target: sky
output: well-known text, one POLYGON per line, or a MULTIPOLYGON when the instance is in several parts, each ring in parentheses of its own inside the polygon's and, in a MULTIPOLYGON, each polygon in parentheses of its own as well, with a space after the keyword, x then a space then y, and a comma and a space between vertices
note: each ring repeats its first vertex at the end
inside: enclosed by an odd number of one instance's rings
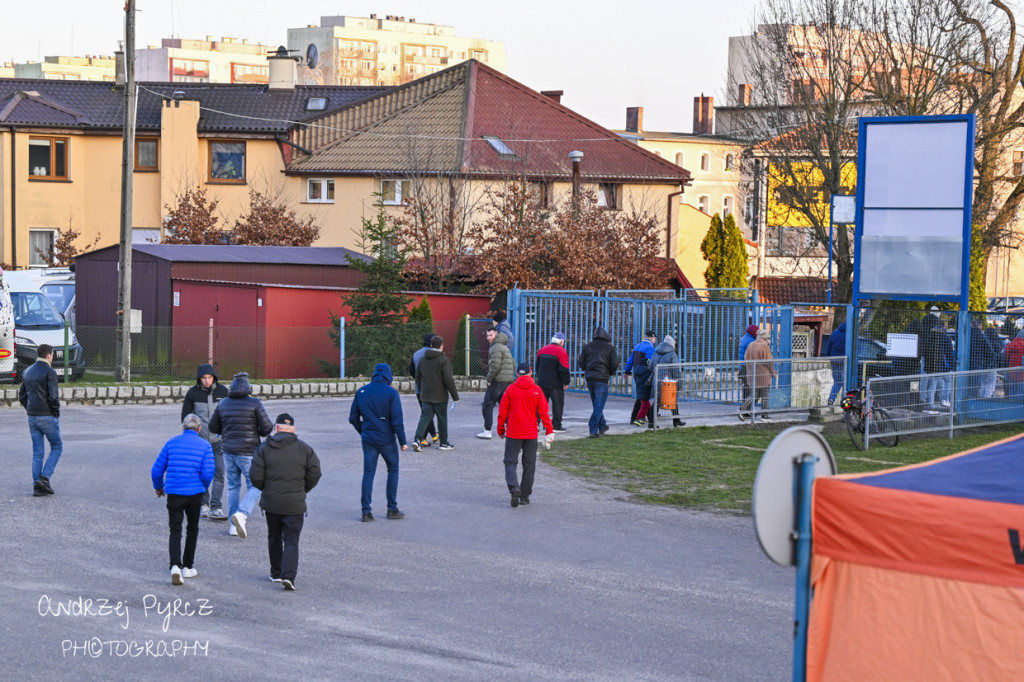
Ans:
MULTIPOLYGON (((608 128, 624 128, 626 107, 644 106, 644 130, 691 132, 693 97, 707 93, 723 104, 728 37, 749 33, 756 0, 720 0, 711 3, 692 0, 646 0, 631 13, 629 3, 600 0, 519 0, 499 3, 458 0, 393 0, 328 4, 301 0, 234 2, 203 0, 137 0, 136 46, 158 45, 166 37, 197 38, 228 36, 273 45, 285 44, 287 29, 320 23, 321 15, 369 16, 398 15, 424 22, 454 26, 456 35, 505 42, 508 75, 535 90, 564 90, 563 104, 608 128)), ((0 27, 0 62, 38 60, 48 55, 112 55, 124 33, 124 0, 51 0, 38 7, 29 2, 7 3, 0 27)))

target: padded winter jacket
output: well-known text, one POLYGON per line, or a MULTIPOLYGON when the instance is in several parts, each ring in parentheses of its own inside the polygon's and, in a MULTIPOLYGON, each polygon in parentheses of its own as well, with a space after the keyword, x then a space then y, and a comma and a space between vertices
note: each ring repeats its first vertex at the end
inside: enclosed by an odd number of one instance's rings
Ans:
POLYGON ((200 364, 197 370, 196 384, 189 389, 184 398, 181 415, 182 421, 189 414, 195 414, 202 420, 201 436, 211 442, 220 441, 222 437, 209 433, 209 421, 220 400, 228 396, 228 388, 219 383, 218 378, 213 366, 209 364, 200 364), (213 376, 214 380, 209 389, 202 385, 200 378, 207 374, 213 376))
POLYGON ((607 383, 612 375, 616 372, 619 366, 619 358, 615 349, 611 342, 611 338, 607 331, 599 326, 595 331, 593 340, 583 348, 578 359, 578 367, 584 371, 586 381, 591 382, 607 383))
POLYGON ((749 333, 745 333, 739 342, 739 359, 742 360, 745 358, 746 351, 749 345, 756 340, 756 336, 752 335, 749 333))
POLYGON ((166 494, 185 495, 193 495, 205 492, 212 481, 214 474, 214 462, 212 446, 196 432, 186 428, 181 434, 172 438, 165 443, 151 469, 152 482, 155 490, 164 490, 166 494))
POLYGON ((210 420, 209 429, 211 433, 223 436, 223 453, 232 455, 253 456, 260 443, 260 438, 270 435, 274 426, 259 399, 252 397, 248 374, 243 372, 235 375, 228 392, 228 396, 220 401, 210 420))
POLYGON ((269 513, 283 515, 300 515, 306 513, 306 494, 315 487, 321 476, 320 461, 312 448, 293 433, 281 432, 269 437, 258 449, 253 459, 249 474, 253 486, 262 491, 260 507, 269 513))
POLYGON ((490 347, 488 353, 488 370, 485 378, 487 382, 511 383, 516 380, 516 363, 507 344, 507 336, 499 331, 490 347))
POLYGON ((557 343, 550 343, 539 350, 536 358, 535 369, 535 383, 543 388, 554 389, 560 389, 568 385, 570 381, 569 357, 564 347, 557 343))
POLYGON ((517 378, 515 382, 507 388, 500 401, 497 428, 498 435, 516 439, 536 439, 538 435, 537 419, 543 422, 546 434, 553 434, 553 428, 548 409, 548 402, 541 388, 535 384, 531 375, 524 375, 517 378))
POLYGON ((385 363, 378 363, 370 382, 357 390, 350 410, 349 421, 360 435, 364 443, 381 447, 389 447, 394 445, 396 438, 399 444, 403 446, 407 444, 404 428, 403 411, 399 394, 392 386, 392 372, 390 366, 385 363))
POLYGON ((426 403, 447 403, 449 394, 455 402, 459 400, 458 392, 455 384, 450 361, 441 351, 432 348, 427 351, 417 367, 416 380, 420 387, 420 399, 426 403))

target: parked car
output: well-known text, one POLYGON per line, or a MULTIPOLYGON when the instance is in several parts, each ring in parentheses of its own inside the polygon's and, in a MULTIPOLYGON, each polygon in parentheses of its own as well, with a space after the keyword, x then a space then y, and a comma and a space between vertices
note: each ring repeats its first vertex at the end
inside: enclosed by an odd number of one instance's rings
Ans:
POLYGON ((994 297, 988 299, 988 312, 995 312, 1004 313, 1013 308, 1020 308, 1024 307, 1024 297, 994 297))
POLYGON ((13 308, 8 285, 4 277, 4 271, 0 267, 0 383, 8 383, 14 381, 17 375, 14 370, 15 360, 15 346, 14 339, 15 333, 13 308))
MULTIPOLYGON (((53 365, 59 376, 63 377, 65 343, 64 318, 30 277, 20 272, 4 272, 4 279, 9 289, 14 315, 16 356, 14 369, 19 381, 22 372, 37 360, 37 345, 44 343, 51 345, 54 349, 53 365)), ((79 380, 84 374, 86 369, 84 352, 73 331, 68 330, 68 364, 71 380, 79 380)))
POLYGON ((76 313, 75 309, 76 299, 75 277, 47 280, 39 286, 41 290, 66 320, 70 323, 72 330, 76 330, 76 313))

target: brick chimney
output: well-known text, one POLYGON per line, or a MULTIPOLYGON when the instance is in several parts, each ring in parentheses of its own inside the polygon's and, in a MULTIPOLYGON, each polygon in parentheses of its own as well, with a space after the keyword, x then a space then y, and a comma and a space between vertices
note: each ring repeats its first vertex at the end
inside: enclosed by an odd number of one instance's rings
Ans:
POLYGON ((713 134, 714 124, 714 116, 713 97, 703 95, 694 98, 694 107, 693 134, 713 134))
POLYGON ((750 106, 752 94, 752 85, 748 83, 738 84, 738 104, 741 106, 750 106))
POLYGON ((540 94, 553 100, 557 103, 560 103, 561 98, 565 92, 562 90, 548 90, 546 91, 541 91, 540 94))
POLYGON ((643 107, 630 107, 626 109, 626 123, 625 128, 627 132, 633 132, 638 133, 643 130, 643 107))

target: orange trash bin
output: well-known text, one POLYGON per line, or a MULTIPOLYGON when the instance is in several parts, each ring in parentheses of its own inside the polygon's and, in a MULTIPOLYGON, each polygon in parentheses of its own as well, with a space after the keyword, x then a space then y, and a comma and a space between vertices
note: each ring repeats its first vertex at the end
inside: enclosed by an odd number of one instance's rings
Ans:
POLYGON ((673 410, 677 408, 677 382, 667 376, 661 383, 659 394, 660 399, 659 404, 660 409, 673 410))

